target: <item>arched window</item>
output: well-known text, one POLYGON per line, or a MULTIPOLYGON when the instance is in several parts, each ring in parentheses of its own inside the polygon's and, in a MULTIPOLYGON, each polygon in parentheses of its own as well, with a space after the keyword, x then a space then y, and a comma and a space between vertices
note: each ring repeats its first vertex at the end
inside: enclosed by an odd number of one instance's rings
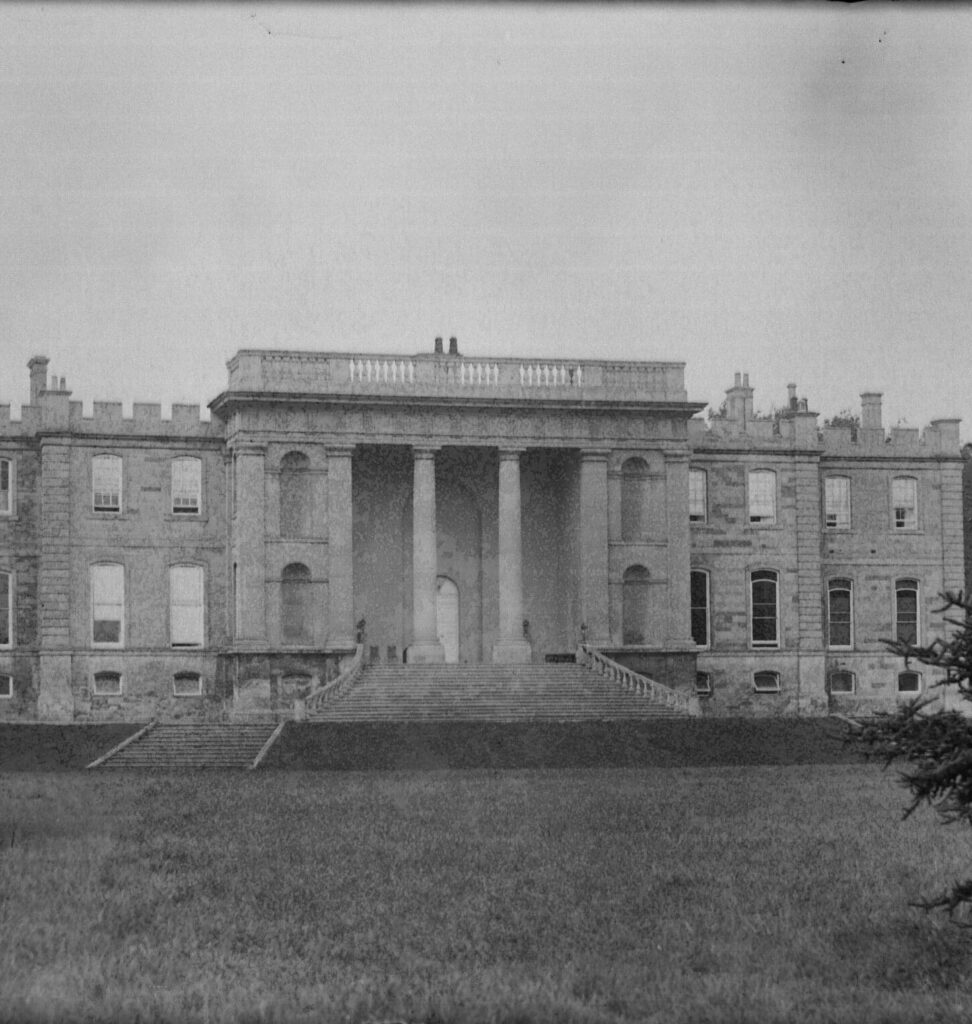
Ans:
POLYGON ((899 641, 911 644, 917 644, 919 636, 918 596, 919 588, 918 581, 913 579, 898 579, 895 584, 895 638, 899 641))
POLYGON ((691 620, 691 635, 697 646, 707 647, 709 643, 709 572, 694 569, 691 573, 690 586, 691 620))
POLYGON ((760 469, 749 471, 749 522, 755 524, 772 524, 776 522, 777 515, 776 494, 776 471, 760 469))
POLYGON ((648 464, 642 458, 634 457, 626 460, 622 467, 621 494, 621 523, 622 541, 638 541, 644 538, 646 531, 648 471, 648 464))
POLYGON ((641 565, 630 566, 624 573, 622 584, 622 614, 623 644, 643 644, 646 640, 647 632, 649 581, 649 571, 641 565))
POLYGON ((832 579, 828 585, 828 647, 848 648, 853 646, 853 592, 852 581, 848 579, 832 579))
POLYGON ((282 576, 281 591, 281 636, 284 643, 306 644, 311 642, 313 637, 311 573, 307 566, 300 563, 291 563, 284 568, 282 576))
POLYGON ((753 647, 779 647, 778 574, 771 570, 758 570, 751 573, 751 642, 753 647))
POLYGON ((289 452, 281 461, 279 482, 280 486, 280 534, 284 537, 302 537, 310 535, 312 519, 312 497, 311 493, 312 481, 309 460, 306 455, 298 452, 289 452))

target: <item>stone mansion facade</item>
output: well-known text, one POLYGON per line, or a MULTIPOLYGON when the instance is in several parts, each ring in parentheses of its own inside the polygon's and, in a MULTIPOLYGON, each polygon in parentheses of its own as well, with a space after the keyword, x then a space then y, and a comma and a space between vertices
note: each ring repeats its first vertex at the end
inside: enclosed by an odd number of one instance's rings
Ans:
POLYGON ((159 406, 95 403, 89 418, 41 356, 30 362, 30 401, 16 421, 0 406, 0 719, 66 721, 221 716, 248 680, 272 679, 280 702, 309 679, 333 679, 361 645, 365 662, 521 663, 569 660, 582 642, 684 694, 698 694, 704 714, 818 714, 883 707, 930 687, 932 674, 887 655, 881 640, 892 636, 928 639, 944 631, 937 595, 964 587, 963 466, 958 420, 937 420, 923 430, 883 427, 879 394, 863 394, 861 414, 845 426, 823 426, 792 387, 783 409, 769 417, 755 416, 748 378, 737 375, 720 412, 702 420, 704 404, 686 399, 682 364, 673 362, 565 361, 466 357, 437 340, 435 352, 411 357, 287 351, 240 351, 229 363, 229 381, 204 421, 197 406, 175 406, 164 420, 159 406))

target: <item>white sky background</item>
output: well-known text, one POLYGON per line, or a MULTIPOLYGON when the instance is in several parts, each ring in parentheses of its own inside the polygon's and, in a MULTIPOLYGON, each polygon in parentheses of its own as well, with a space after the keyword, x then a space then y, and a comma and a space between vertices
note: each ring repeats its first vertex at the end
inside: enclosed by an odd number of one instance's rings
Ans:
POLYGON ((434 336, 456 334, 463 354, 685 360, 689 398, 718 405, 736 370, 749 371, 760 409, 784 403, 791 379, 824 417, 858 406, 861 390, 884 390, 885 424, 961 415, 964 438, 972 438, 972 7, 832 3, 815 5, 316 6, 0 5, 0 402, 26 402, 29 356, 46 353, 77 399, 209 402, 226 384, 225 360, 243 346, 402 353, 431 350, 434 336))

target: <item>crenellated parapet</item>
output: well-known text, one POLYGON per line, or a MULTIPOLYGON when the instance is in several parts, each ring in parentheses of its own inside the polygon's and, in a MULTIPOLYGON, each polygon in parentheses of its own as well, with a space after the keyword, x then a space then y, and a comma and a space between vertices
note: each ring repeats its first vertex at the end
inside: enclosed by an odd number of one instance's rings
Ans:
POLYGON ((727 390, 724 404, 706 420, 695 418, 688 422, 690 444, 696 448, 784 450, 801 449, 819 452, 822 456, 903 458, 942 457, 961 457, 960 419, 952 418, 935 419, 923 429, 899 426, 886 430, 882 423, 882 394, 874 392, 863 392, 860 416, 848 416, 831 424, 818 425, 818 413, 809 410, 806 398, 796 398, 796 386, 790 384, 787 404, 767 416, 753 412, 753 390, 749 385, 749 376, 736 373, 734 387, 727 390))
POLYGON ((170 417, 163 418, 161 403, 133 403, 131 416, 124 416, 122 402, 93 402, 91 415, 85 415, 82 402, 72 400, 64 377, 51 376, 49 383, 46 379, 46 357, 36 357, 30 361, 31 379, 31 403, 22 406, 20 419, 12 419, 10 405, 0 405, 0 438, 29 439, 39 434, 64 433, 75 435, 108 435, 121 438, 157 437, 166 438, 217 438, 223 436, 223 424, 203 418, 199 404, 172 404, 170 417))

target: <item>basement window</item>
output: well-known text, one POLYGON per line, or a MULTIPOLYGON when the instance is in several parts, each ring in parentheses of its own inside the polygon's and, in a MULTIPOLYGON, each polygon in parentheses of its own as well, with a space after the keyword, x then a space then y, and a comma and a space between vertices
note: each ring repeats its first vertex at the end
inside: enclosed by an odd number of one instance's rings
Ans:
POLYGON ((700 697, 711 697, 713 692, 710 673, 700 671, 696 673, 695 688, 696 695, 700 697))
POLYGON ((897 687, 899 693, 916 694, 921 691, 921 675, 913 671, 900 672, 897 678, 897 687))
POLYGON ((179 697, 196 697, 202 695, 202 678, 199 673, 191 672, 179 672, 174 675, 173 684, 173 695, 179 697))
POLYGON ((754 673, 754 688, 756 693, 781 693, 780 673, 768 671, 762 671, 754 673))
POLYGON ((94 674, 93 682, 93 692, 95 696, 120 696, 122 693, 122 678, 120 673, 108 671, 101 671, 94 674))
POLYGON ((854 673, 846 670, 839 670, 831 673, 829 677, 829 690, 831 694, 853 694, 855 691, 855 684, 856 682, 854 673))
POLYGON ((0 674, 0 699, 9 699, 13 697, 13 679, 10 675, 0 674))

